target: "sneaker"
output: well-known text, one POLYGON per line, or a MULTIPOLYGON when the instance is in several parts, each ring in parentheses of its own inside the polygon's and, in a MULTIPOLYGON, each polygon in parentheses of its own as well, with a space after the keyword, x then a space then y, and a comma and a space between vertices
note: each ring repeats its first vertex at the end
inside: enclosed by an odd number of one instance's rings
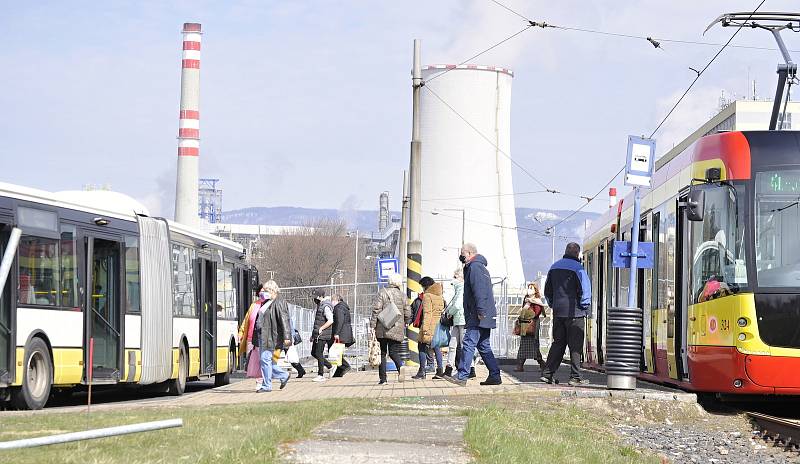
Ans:
POLYGON ((317 376, 317 377, 312 380, 315 382, 324 382, 328 380, 324 377, 325 376, 320 375, 317 376))
POLYGON ((444 378, 443 372, 441 369, 437 369, 435 374, 432 378, 435 380, 439 380, 444 378))
POLYGON ((540 377, 540 381, 547 384, 553 384, 554 382, 552 377, 551 376, 543 375, 540 377))
POLYGON ((261 383, 257 383, 255 389, 256 392, 260 392, 258 391, 262 390, 262 385, 261 383))
POLYGON ((480 385, 485 386, 497 385, 501 385, 503 380, 499 377, 493 378, 494 377, 489 377, 484 381, 480 382, 480 385))
POLYGON ((471 367, 469 375, 468 379, 469 378, 476 378, 477 376, 475 372, 475 368, 473 367, 471 367))
POLYGON ((448 365, 447 367, 446 365, 444 372, 443 377, 451 376, 453 372, 453 367, 448 365))
POLYGON ((258 393, 269 392, 273 391, 271 389, 259 388, 259 389, 255 391, 258 393))
POLYGON ((378 384, 379 385, 383 385, 388 383, 388 381, 384 379, 385 380, 380 380, 378 384))
POLYGON ((281 390, 285 388, 288 383, 290 379, 290 376, 287 376, 285 379, 280 382, 280 387, 279 387, 281 390))
POLYGON ((590 382, 588 379, 572 378, 568 381, 568 386, 585 386, 590 384, 590 382))
POLYGON ((347 373, 353 369, 350 367, 339 367, 334 374, 333 377, 338 378, 342 377, 347 373))
POLYGON ((450 382, 459 386, 466 386, 467 384, 467 380, 465 379, 460 379, 456 376, 447 376, 443 378, 449 382, 450 382))
POLYGON ((418 373, 410 378, 417 380, 425 380, 426 378, 426 373, 424 372, 420 372, 422 373, 418 373))

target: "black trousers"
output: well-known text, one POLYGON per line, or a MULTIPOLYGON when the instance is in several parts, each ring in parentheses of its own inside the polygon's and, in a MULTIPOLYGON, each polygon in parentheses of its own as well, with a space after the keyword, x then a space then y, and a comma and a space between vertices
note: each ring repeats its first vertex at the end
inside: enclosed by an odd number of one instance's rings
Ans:
POLYGON ((403 364, 399 351, 401 342, 384 338, 379 338, 378 340, 380 345, 381 353, 381 362, 379 366, 379 378, 382 382, 387 380, 387 366, 386 357, 388 353, 399 372, 399 369, 403 364))
MULTIPOLYGON (((334 377, 339 377, 343 376, 345 371, 351 368, 349 364, 346 360, 346 358, 343 354, 342 359, 342 361, 341 366, 338 367, 334 375, 334 377)), ((329 351, 331 347, 335 342, 335 340, 329 340, 327 344, 329 351)))
POLYGON ((325 348, 327 345, 328 340, 315 340, 312 349, 312 356, 317 359, 318 367, 318 375, 321 376, 324 374, 324 369, 326 368, 330 369, 332 366, 327 360, 324 355, 325 348))
POLYGON ((570 378, 581 379, 580 370, 585 330, 585 317, 572 318, 568 317, 555 317, 553 321, 553 341, 547 358, 546 365, 543 371, 543 375, 551 378, 557 370, 563 358, 566 348, 569 347, 570 353, 570 361, 571 369, 570 378))

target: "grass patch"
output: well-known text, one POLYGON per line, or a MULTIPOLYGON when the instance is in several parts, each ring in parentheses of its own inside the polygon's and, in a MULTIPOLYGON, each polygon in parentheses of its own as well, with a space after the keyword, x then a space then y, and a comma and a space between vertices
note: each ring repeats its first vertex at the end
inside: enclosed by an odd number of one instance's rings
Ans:
POLYGON ((465 432, 465 440, 479 463, 492 463, 501 462, 505 464, 520 463, 659 463, 659 459, 654 456, 641 454, 631 447, 622 445, 610 429, 606 420, 587 411, 555 404, 540 405, 540 409, 519 411, 514 408, 494 405, 471 411, 465 432))
POLYGON ((57 445, 4 452, 0 452, 0 461, 17 464, 32 463, 151 463, 276 462, 279 458, 278 444, 307 437, 316 426, 346 414, 358 413, 368 406, 362 400, 279 403, 263 403, 248 405, 144 409, 93 413, 88 421, 84 413, 44 414, 4 417, 0 429, 0 441, 28 438, 53 434, 173 418, 183 418, 184 427, 57 445))

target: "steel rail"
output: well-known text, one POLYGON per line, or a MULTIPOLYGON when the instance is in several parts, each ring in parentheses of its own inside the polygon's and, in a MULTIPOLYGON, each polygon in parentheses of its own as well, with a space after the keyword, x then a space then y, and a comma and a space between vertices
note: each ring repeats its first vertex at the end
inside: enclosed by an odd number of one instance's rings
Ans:
POLYGON ((753 412, 746 412, 753 422, 761 431, 764 436, 768 436, 778 441, 782 441, 787 445, 791 444, 796 446, 800 445, 800 420, 795 420, 753 412))

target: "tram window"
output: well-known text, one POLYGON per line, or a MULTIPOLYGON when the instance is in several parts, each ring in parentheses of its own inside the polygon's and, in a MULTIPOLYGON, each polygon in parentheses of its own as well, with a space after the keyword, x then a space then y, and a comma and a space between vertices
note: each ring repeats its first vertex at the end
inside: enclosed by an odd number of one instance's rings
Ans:
POLYGON ((735 191, 729 187, 724 186, 706 190, 704 220, 700 222, 691 222, 691 238, 692 248, 690 301, 695 304, 739 292, 747 284, 746 275, 744 271, 743 228, 737 220, 738 216, 735 191))
POLYGON ((173 255, 174 306, 173 310, 175 316, 184 316, 193 317, 197 315, 194 293, 195 284, 194 267, 196 256, 196 251, 186 246, 178 245, 173 245, 172 251, 173 255))
POLYGON ((800 270, 800 242, 797 238, 800 230, 800 180, 800 170, 775 170, 777 171, 757 172, 756 177, 756 210, 755 259, 759 286, 776 287, 800 287, 797 275, 800 270))
POLYGON ((139 250, 138 237, 125 236, 125 271, 126 293, 126 311, 129 313, 141 313, 140 277, 139 250))
POLYGON ((77 240, 76 227, 69 225, 61 225, 61 232, 60 254, 61 286, 61 306, 66 307, 77 307, 77 290, 78 286, 76 253, 77 247, 77 240))
POLYGON ((661 247, 660 228, 660 212, 655 212, 653 216, 651 239, 653 243, 654 248, 653 252, 655 261, 651 274, 651 287, 652 291, 650 308, 658 309, 660 301, 659 294, 659 289, 661 286, 659 281, 660 269, 660 251, 661 247))
POLYGON ((225 319, 236 319, 236 299, 235 290, 233 284, 233 278, 231 266, 227 265, 222 269, 217 269, 217 317, 225 319))
POLYGON ((18 299, 20 304, 56 306, 58 302, 59 265, 58 246, 58 240, 40 237, 24 236, 19 241, 19 283, 18 299))

